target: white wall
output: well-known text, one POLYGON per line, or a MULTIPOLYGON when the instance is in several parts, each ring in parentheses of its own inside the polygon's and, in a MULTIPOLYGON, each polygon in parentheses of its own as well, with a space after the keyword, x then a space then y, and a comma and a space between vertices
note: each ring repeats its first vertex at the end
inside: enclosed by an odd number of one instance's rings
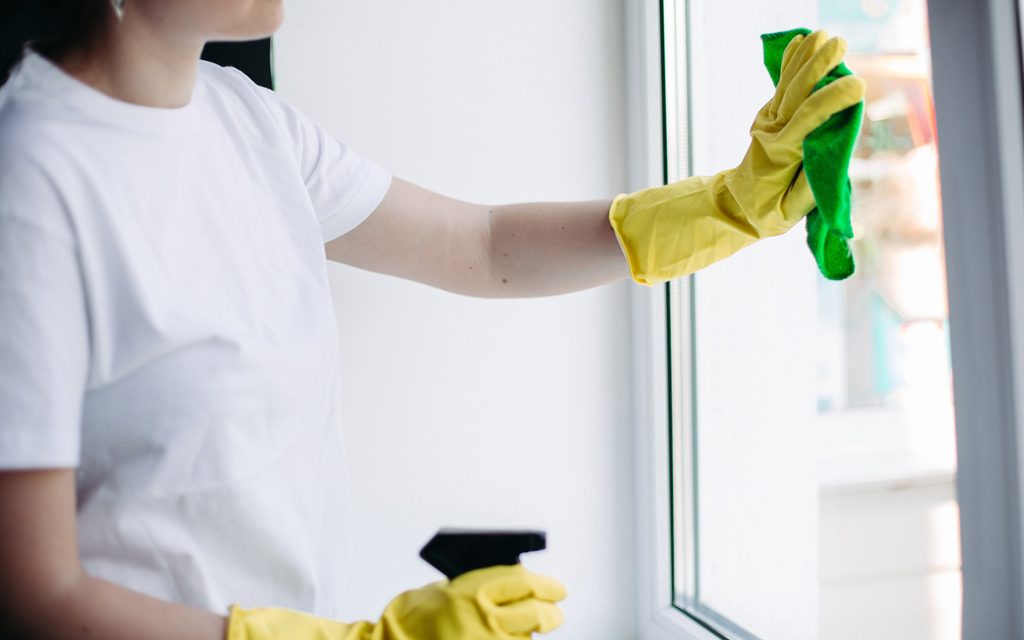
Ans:
MULTIPOLYGON (((633 600, 629 384, 628 283, 556 298, 524 301, 487 301, 466 298, 340 266, 331 266, 345 370, 344 413, 355 502, 357 551, 345 608, 352 618, 375 616, 393 595, 439 576, 416 556, 421 545, 441 526, 539 527, 549 531, 549 551, 525 557, 527 566, 556 576, 569 586, 565 628, 549 637, 595 640, 630 638, 633 600)), ((288 18, 275 43, 278 90, 343 140, 402 177, 455 197, 490 203, 607 197, 625 189, 622 0, 341 0, 304 0, 287 4, 288 18)))

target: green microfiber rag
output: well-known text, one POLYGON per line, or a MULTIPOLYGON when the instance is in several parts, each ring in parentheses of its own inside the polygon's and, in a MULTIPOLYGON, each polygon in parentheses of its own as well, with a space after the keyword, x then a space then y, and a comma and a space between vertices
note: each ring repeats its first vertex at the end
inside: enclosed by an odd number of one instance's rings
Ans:
MULTIPOLYGON (((849 243, 853 236, 850 214, 851 187, 848 172, 850 162, 861 126, 864 104, 861 102, 835 114, 806 137, 803 144, 803 168, 817 205, 807 217, 807 242, 823 276, 831 280, 843 280, 854 273, 854 262, 849 243)), ((762 35, 764 62, 774 84, 778 85, 785 48, 795 36, 811 34, 810 30, 801 28, 788 31, 762 35)), ((814 90, 820 89, 838 78, 853 74, 842 62, 818 83, 814 90)))

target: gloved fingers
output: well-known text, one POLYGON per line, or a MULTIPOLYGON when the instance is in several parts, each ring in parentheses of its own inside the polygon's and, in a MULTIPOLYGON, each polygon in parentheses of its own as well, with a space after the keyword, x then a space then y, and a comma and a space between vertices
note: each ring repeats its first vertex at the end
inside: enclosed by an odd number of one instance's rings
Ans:
POLYGON ((780 208, 784 219, 793 225, 807 215, 817 205, 804 171, 800 170, 782 200, 780 208))
POLYGON ((564 621, 564 615, 560 608, 555 604, 531 598, 494 608, 490 612, 493 619, 502 630, 515 636, 527 636, 532 633, 546 633, 560 627, 564 621))
POLYGON ((807 62, 828 40, 828 34, 823 30, 819 30, 804 37, 793 51, 787 61, 784 57, 784 62, 780 70, 780 77, 775 95, 771 104, 770 115, 775 116, 778 112, 796 74, 804 67, 807 62))
POLYGON ((839 65, 846 55, 847 45, 844 39, 837 37, 827 41, 794 76, 782 100, 778 115, 784 119, 789 119, 814 90, 815 86, 833 69, 839 65))
POLYGON ((804 40, 805 36, 799 34, 794 37, 787 46, 784 52, 782 62, 780 67, 780 71, 789 67, 793 55, 794 55, 800 44, 804 40))
POLYGON ((794 76, 807 62, 828 40, 828 34, 823 30, 819 30, 805 36, 800 42, 792 53, 789 59, 780 69, 780 79, 778 85, 782 93, 786 91, 794 76))
POLYGON ((556 602, 564 600, 568 594, 566 588, 562 583, 555 579, 542 574, 530 573, 530 580, 534 597, 549 602, 556 602))
POLYGON ((560 582, 550 577, 530 572, 523 569, 519 572, 510 574, 497 578, 482 585, 479 593, 490 602, 500 605, 530 598, 535 598, 542 601, 555 602, 562 600, 566 597, 566 589, 560 582))
POLYGON ((850 75, 840 78, 814 93, 796 110, 789 122, 779 133, 778 140, 782 145, 791 146, 800 144, 809 134, 835 114, 858 103, 863 100, 866 88, 864 81, 859 77, 850 75))

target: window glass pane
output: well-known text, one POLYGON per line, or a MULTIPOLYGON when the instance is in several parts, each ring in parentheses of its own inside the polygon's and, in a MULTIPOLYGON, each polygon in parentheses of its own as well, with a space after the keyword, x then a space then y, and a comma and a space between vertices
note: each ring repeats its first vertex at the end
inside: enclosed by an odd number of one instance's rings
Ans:
MULTIPOLYGON (((690 394, 673 413, 673 422, 682 430, 688 417, 694 429, 673 439, 673 444, 691 443, 689 455, 680 452, 675 496, 688 497, 696 507, 689 527, 678 518, 677 532, 689 530, 691 545, 680 542, 676 574, 680 605, 742 637, 748 633, 767 638, 814 638, 817 625, 817 474, 815 433, 816 391, 814 341, 816 322, 816 278, 803 238, 797 232, 748 248, 694 276, 689 296, 679 295, 680 302, 692 301, 692 331, 691 354, 678 369, 693 365, 690 385, 677 390, 690 394)), ((817 23, 817 0, 778 0, 770 3, 701 1, 685 3, 687 72, 689 119, 691 173, 705 176, 736 164, 746 151, 752 118, 773 93, 771 78, 762 63, 761 33, 817 23)), ((685 380, 677 369, 674 381, 685 380)))
POLYGON ((839 286, 819 281, 818 415, 820 444, 820 505, 821 637, 843 639, 891 635, 903 638, 959 638, 961 589, 958 512, 955 496, 955 434, 934 105, 931 92, 926 4, 924 0, 819 0, 822 26, 849 39, 848 65, 868 81, 868 92, 861 141, 853 165, 856 275, 839 286))
POLYGON ((667 73, 668 118, 689 135, 686 148, 668 146, 672 177, 713 172, 734 164, 746 148, 749 119, 772 90, 760 62, 758 33, 801 25, 820 26, 849 40, 848 65, 868 82, 867 109, 860 143, 852 164, 855 276, 838 284, 820 278, 803 243, 803 229, 757 245, 673 287, 673 574, 678 606, 731 637, 850 639, 872 637, 942 639, 959 637, 961 590, 953 406, 935 123, 931 92, 925 0, 792 0, 778 4, 694 2, 675 2, 667 14, 669 62, 686 68, 675 85, 667 73))

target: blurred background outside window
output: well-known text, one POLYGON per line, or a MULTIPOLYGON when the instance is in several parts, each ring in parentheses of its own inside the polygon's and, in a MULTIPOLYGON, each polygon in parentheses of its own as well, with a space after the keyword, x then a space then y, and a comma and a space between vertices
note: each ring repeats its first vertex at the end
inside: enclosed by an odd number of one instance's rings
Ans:
POLYGON ((856 275, 839 283, 812 272, 801 231, 750 248, 671 287, 673 580, 678 608, 730 638, 772 640, 954 640, 960 637, 962 582, 956 490, 956 454, 937 137, 932 93, 926 0, 778 0, 769 4, 681 0, 665 4, 669 179, 717 171, 745 150, 750 112, 764 101, 764 69, 754 67, 765 25, 815 24, 848 40, 847 65, 868 83, 863 131, 851 167, 856 275))

